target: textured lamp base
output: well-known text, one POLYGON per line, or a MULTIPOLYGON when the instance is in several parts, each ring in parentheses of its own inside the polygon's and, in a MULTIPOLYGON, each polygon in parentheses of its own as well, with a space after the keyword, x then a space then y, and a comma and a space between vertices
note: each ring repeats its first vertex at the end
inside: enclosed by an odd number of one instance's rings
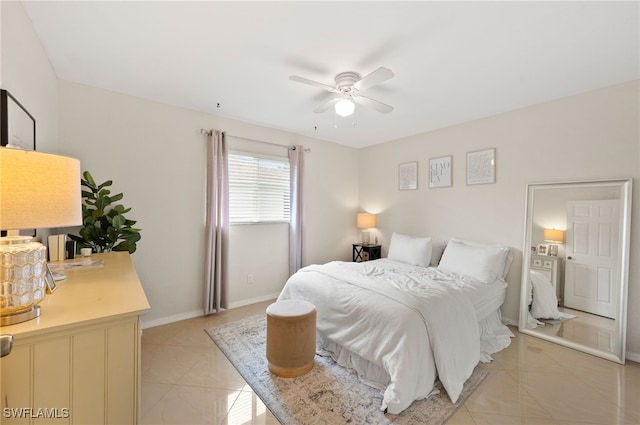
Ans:
POLYGON ((370 242, 370 234, 368 230, 364 230, 363 232, 362 230, 362 244, 364 245, 368 245, 370 242))
POLYGON ((0 326, 6 326, 23 322, 33 319, 40 316, 40 305, 35 305, 30 308, 26 310, 7 314, 0 316, 0 326))
POLYGON ((41 243, 33 241, 31 237, 17 235, 19 236, 9 236, 0 238, 0 324, 4 326, 22 322, 38 317, 41 313, 38 304, 45 298, 46 249, 41 243))

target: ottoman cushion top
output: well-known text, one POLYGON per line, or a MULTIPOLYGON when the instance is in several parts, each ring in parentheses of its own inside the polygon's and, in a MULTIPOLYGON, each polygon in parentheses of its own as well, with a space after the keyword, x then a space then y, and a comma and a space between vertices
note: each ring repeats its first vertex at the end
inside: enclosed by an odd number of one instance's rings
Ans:
POLYGON ((274 317, 295 317, 307 315, 315 310, 315 306, 308 301, 297 299, 291 299, 289 300, 284 300, 276 302, 268 306, 266 310, 267 315, 274 317))

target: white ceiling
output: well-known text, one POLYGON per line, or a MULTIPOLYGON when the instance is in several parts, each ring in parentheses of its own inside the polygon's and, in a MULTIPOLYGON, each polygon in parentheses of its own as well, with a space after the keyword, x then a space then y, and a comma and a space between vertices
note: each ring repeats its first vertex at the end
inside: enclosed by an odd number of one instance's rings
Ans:
POLYGON ((143 1, 139 2, 51 1, 25 1, 25 7, 59 78, 144 98, 357 147, 380 143, 635 79, 640 78, 640 29, 639 2, 357 2, 285 2, 143 1), (287 80, 293 74, 332 85, 336 74, 350 70, 365 75, 381 66, 390 68, 396 76, 365 93, 396 108, 388 115, 358 107, 352 118, 337 119, 332 109, 320 115, 313 112, 328 93, 316 88, 287 80))

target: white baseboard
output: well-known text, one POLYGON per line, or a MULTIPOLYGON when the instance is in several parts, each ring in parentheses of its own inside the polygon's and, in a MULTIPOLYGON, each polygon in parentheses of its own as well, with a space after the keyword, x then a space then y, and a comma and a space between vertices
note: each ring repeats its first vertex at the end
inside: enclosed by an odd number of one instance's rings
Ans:
MULTIPOLYGON (((150 320, 146 320, 141 316, 141 328, 145 329, 158 326, 198 317, 204 316, 204 310, 194 310, 194 311, 183 313, 150 320)), ((279 296, 279 292, 275 293, 253 298, 241 300, 230 304, 229 309, 237 308, 269 300, 274 300, 279 296)))
POLYGON ((163 325, 180 321, 203 316, 204 314, 204 310, 197 310, 193 311, 164 317, 151 320, 145 320, 144 317, 141 317, 141 328, 144 329, 163 325))
POLYGON ((638 353, 627 352, 625 354, 626 359, 629 360, 639 363, 640 363, 640 354, 638 353))
POLYGON ((271 300, 275 300, 281 292, 276 292, 278 293, 269 294, 258 297, 247 299, 241 300, 236 302, 230 303, 229 308, 230 309, 241 307, 248 305, 266 301, 271 300))

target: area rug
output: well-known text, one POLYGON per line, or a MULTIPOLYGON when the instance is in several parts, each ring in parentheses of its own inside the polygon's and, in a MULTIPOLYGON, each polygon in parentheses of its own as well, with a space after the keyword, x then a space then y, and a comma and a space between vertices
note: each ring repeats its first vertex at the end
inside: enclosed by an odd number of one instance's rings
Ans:
POLYGON ((484 369, 477 368, 466 383, 457 403, 453 405, 438 380, 437 385, 440 393, 414 403, 399 415, 385 414, 379 409, 382 401, 382 393, 378 390, 363 384, 354 373, 338 365, 330 358, 316 355, 314 367, 305 375, 295 378, 281 378, 269 373, 266 357, 266 316, 262 314, 205 330, 263 402, 283 425, 306 425, 373 424, 432 425, 445 423, 466 400, 489 373, 484 369))

